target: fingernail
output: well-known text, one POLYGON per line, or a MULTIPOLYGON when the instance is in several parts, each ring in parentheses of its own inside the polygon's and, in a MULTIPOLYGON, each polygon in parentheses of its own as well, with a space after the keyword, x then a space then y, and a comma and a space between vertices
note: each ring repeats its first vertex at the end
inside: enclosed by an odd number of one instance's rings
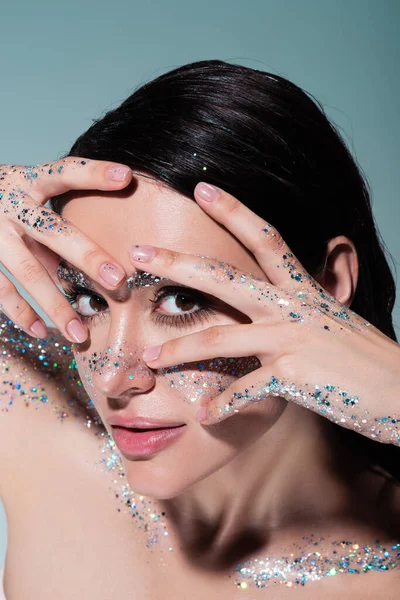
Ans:
POLYGON ((144 246, 136 245, 131 248, 130 252, 131 258, 137 261, 144 262, 150 262, 154 258, 156 253, 154 248, 151 246, 144 246))
POLYGON ((36 320, 30 328, 30 331, 37 337, 41 338, 45 338, 47 335, 47 329, 43 322, 40 320, 36 320))
POLYGON ((161 345, 156 346, 150 347, 145 349, 143 353, 143 360, 147 362, 149 362, 157 359, 159 356, 161 352, 161 345))
POLYGON ((66 330, 69 336, 77 343, 82 343, 86 340, 88 336, 87 331, 84 327, 79 320, 75 319, 70 321, 66 327, 66 330))
POLYGON ((202 199, 206 201, 211 202, 215 201, 220 195, 222 191, 220 188, 204 182, 201 182, 196 186, 195 191, 202 199))
POLYGON ((131 170, 130 168, 126 166, 122 166, 118 165, 119 166, 113 166, 109 167, 107 174, 108 179, 121 182, 125 180, 131 170))
POLYGON ((109 263, 105 263, 99 268, 99 273, 102 280, 108 284, 113 286, 117 286, 124 278, 125 274, 120 268, 115 265, 109 263))
POLYGON ((196 416, 197 420, 200 421, 204 420, 207 416, 207 408, 205 407, 201 407, 197 413, 196 416))

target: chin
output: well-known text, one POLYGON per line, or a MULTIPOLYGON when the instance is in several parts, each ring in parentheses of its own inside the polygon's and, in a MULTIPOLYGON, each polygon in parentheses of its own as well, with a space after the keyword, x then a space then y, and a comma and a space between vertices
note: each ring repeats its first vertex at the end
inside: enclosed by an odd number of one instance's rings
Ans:
POLYGON ((166 500, 174 498, 180 495, 202 477, 195 479, 193 477, 184 477, 178 466, 169 469, 157 467, 153 464, 151 459, 144 461, 134 461, 123 459, 126 476, 130 487, 135 493, 157 500, 166 500))
POLYGON ((213 474, 232 460, 237 453, 231 451, 220 454, 217 461, 215 456, 210 456, 206 450, 196 456, 191 456, 186 453, 174 453, 173 457, 162 452, 149 458, 132 460, 122 456, 122 460, 125 472, 130 488, 137 494, 159 500, 166 500, 174 498, 182 494, 200 481, 213 474), (198 458, 203 454, 202 460, 198 458))

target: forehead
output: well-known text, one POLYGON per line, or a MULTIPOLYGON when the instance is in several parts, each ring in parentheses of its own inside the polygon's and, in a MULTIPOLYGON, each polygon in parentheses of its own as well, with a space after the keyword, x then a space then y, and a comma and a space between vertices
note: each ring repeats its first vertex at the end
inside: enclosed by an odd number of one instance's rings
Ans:
POLYGON ((64 207, 63 216, 79 227, 81 231, 100 245, 127 268, 131 267, 128 256, 129 248, 135 244, 151 245, 190 254, 198 254, 217 258, 234 264, 240 268, 251 270, 255 275, 260 272, 253 257, 232 234, 212 219, 192 200, 158 182, 136 175, 131 185, 119 192, 70 192, 70 199, 64 207))

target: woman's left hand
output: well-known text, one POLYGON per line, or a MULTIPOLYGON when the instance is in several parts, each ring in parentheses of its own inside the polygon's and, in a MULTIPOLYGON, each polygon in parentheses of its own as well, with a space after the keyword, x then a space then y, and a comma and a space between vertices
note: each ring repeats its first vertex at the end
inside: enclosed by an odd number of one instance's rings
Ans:
POLYGON ((320 414, 341 426, 351 429, 378 441, 400 445, 400 346, 324 290, 305 270, 275 228, 259 217, 228 193, 217 189, 215 201, 206 201, 199 195, 199 183, 195 191, 196 201, 211 217, 220 223, 251 251, 265 274, 265 280, 243 272, 231 265, 208 258, 174 252, 160 248, 146 247, 154 257, 145 261, 143 247, 132 247, 131 258, 135 266, 148 272, 180 283, 213 295, 248 316, 252 323, 236 325, 219 325, 165 342, 159 349, 158 358, 150 361, 147 357, 157 355, 157 349, 146 349, 143 359, 153 369, 219 357, 257 356, 261 364, 259 368, 238 379, 223 392, 199 410, 197 418, 206 426, 227 418, 251 403, 266 399, 268 395, 278 396, 297 403, 320 414), (138 250, 139 261, 133 258, 138 250))

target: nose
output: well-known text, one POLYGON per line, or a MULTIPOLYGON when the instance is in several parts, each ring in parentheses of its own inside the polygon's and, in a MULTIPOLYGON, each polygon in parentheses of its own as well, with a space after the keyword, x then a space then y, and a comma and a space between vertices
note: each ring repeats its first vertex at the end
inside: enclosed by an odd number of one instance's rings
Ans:
POLYGON ((107 373, 99 373, 94 377, 92 376, 93 383, 98 392, 108 401, 109 408, 114 409, 122 408, 128 404, 130 399, 135 396, 144 394, 150 391, 155 386, 155 378, 153 373, 143 361, 137 360, 133 364, 131 360, 128 369, 126 363, 114 365, 107 373))
POLYGON ((155 374, 142 359, 144 340, 138 343, 138 333, 132 323, 125 322, 122 318, 116 324, 115 328, 111 327, 107 341, 109 345, 102 351, 86 357, 86 369, 95 392, 108 400, 111 408, 118 408, 124 406, 132 396, 148 393, 155 386, 155 374))

